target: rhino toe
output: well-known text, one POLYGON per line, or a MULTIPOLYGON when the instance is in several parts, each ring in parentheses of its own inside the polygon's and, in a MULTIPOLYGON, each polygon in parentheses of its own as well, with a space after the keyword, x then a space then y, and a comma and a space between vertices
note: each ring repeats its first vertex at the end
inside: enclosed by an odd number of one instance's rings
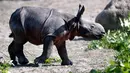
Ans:
POLYGON ((65 61, 62 61, 61 65, 74 65, 72 64, 74 63, 69 60, 65 61))
POLYGON ((17 61, 12 61, 11 66, 17 66, 18 65, 17 61))
POLYGON ((45 58, 43 58, 39 57, 35 59, 34 62, 36 64, 40 63, 44 63, 45 62, 45 58))
POLYGON ((19 61, 20 64, 23 65, 28 64, 29 61, 25 58, 23 59, 24 58, 20 58, 19 61))

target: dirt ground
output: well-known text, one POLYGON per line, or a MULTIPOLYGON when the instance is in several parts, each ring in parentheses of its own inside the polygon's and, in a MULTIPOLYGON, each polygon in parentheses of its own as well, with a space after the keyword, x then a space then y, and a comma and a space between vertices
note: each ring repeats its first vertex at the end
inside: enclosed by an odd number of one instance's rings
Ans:
MULTIPOLYGON (((16 1, 4 0, 0 0, 0 57, 2 57, 5 59, 3 60, 9 61, 8 49, 8 46, 12 40, 12 39, 8 37, 9 33, 11 33, 8 22, 10 18, 12 12, 16 10, 18 8, 22 6, 28 6, 43 7, 54 8, 60 11, 60 12, 64 12, 76 15, 78 9, 78 5, 81 4, 85 6, 85 12, 83 16, 83 18, 87 20, 94 21, 95 18, 97 14, 101 12, 102 10, 110 0, 38 0, 24 1, 14 0, 16 1)), ((113 56, 114 50, 102 49, 84 51, 87 49, 87 46, 90 41, 87 40, 82 38, 83 37, 77 37, 72 41, 67 41, 67 48, 69 57, 73 62, 74 65, 70 66, 61 66, 59 62, 45 66, 37 67, 14 67, 9 69, 10 73, 72 73, 87 73, 92 69, 104 69, 108 64, 109 60, 113 58, 113 56)), ((41 55, 42 49, 42 45, 38 46, 33 45, 29 43, 26 43, 24 49, 25 47, 24 52, 31 63, 37 56, 41 55)), ((54 46, 53 51, 51 57, 59 57, 57 53, 57 51, 55 47, 54 46)))

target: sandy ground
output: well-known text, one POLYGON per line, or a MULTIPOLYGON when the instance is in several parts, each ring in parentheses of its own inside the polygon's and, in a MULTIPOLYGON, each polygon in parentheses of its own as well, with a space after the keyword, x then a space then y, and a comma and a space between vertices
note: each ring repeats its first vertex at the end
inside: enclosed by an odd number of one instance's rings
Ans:
MULTIPOLYGON (((41 0, 23 1, 16 1, 4 0, 2 1, 0 0, 0 57, 2 57, 7 61, 9 61, 8 49, 7 48, 10 43, 13 40, 10 38, 8 38, 10 31, 8 23, 9 20, 12 12, 16 10, 18 8, 22 6, 28 6, 43 7, 54 8, 60 11, 60 12, 64 12, 68 13, 75 14, 77 13, 78 7, 79 4, 83 4, 85 7, 85 12, 83 16, 83 18, 87 20, 94 21, 95 18, 97 14, 101 12, 102 10, 110 0, 41 0)), ((85 51, 87 48, 87 46, 90 41, 84 39, 80 37, 76 37, 73 41, 67 41, 67 47, 69 58, 72 60, 74 65, 70 66, 61 66, 59 62, 57 63, 51 64, 47 66, 37 67, 14 67, 8 70, 12 73, 70 73, 68 72, 77 73, 86 73, 90 71, 92 69, 104 69, 108 64, 109 60, 113 58, 113 50, 101 49, 100 51, 99 49, 95 50, 91 50, 85 51)), ((31 63, 34 59, 41 54, 42 50, 42 45, 38 46, 33 45, 29 43, 28 42, 25 46, 24 52, 31 63)), ((57 53, 57 51, 55 47, 54 46, 53 51, 51 57, 59 57, 57 53)))

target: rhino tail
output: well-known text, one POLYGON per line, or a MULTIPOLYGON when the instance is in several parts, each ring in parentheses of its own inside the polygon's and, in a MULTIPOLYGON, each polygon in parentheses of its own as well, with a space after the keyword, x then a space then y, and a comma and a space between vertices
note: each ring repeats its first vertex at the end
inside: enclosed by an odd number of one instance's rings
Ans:
POLYGON ((11 37, 9 38, 13 37, 13 33, 10 33, 9 37, 11 37))

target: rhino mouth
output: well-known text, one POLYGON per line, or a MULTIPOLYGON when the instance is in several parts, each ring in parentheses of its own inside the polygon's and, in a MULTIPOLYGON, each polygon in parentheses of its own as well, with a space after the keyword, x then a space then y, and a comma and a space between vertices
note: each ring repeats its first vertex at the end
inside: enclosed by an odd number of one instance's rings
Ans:
POLYGON ((101 39, 105 34, 105 32, 101 32, 100 34, 94 36, 98 39, 101 39))
POLYGON ((94 36, 98 39, 101 39, 104 35, 96 35, 94 36))
POLYGON ((104 35, 105 34, 100 34, 96 35, 92 34, 87 34, 83 35, 80 35, 85 38, 92 39, 96 40, 97 38, 97 40, 102 38, 104 35))

